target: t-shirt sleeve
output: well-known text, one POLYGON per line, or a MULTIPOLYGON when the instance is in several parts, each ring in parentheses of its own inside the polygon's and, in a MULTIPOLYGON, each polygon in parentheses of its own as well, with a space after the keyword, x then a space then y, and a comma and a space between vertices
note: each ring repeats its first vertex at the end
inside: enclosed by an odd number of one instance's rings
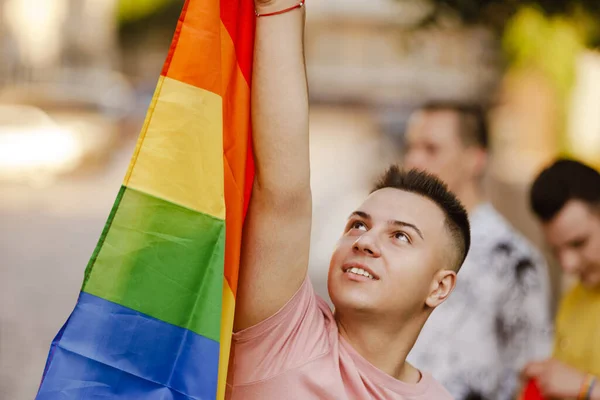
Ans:
POLYGON ((235 386, 252 383, 267 379, 300 366, 326 353, 329 349, 329 342, 324 311, 320 308, 318 300, 308 276, 301 287, 283 308, 269 318, 254 326, 234 334, 232 341, 232 355, 230 359, 231 374, 228 381, 235 386))

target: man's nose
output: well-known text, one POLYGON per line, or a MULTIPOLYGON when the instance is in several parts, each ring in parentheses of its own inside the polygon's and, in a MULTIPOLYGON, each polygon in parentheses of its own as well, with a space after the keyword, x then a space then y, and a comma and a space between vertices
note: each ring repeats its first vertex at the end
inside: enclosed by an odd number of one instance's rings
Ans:
POLYGON ((375 234, 369 232, 362 235, 357 238, 353 245, 353 249, 355 252, 362 253, 369 256, 374 257, 379 257, 381 254, 379 246, 375 234))
POLYGON ((580 257, 573 251, 564 251, 559 257, 559 261, 563 270, 570 274, 577 273, 580 268, 580 257))
POLYGON ((425 157, 423 152, 415 149, 416 150, 411 150, 407 152, 404 158, 404 167, 407 169, 419 169, 423 170, 426 169, 425 157))

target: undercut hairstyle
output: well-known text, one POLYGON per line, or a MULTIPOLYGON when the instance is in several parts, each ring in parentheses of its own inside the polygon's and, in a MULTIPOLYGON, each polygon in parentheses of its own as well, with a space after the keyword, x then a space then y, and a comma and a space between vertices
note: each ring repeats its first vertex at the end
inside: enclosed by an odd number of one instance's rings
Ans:
POLYGON ((600 212, 600 173, 591 167, 578 161, 567 159, 559 159, 550 166, 543 170, 535 180, 530 191, 530 205, 535 215, 544 222, 550 222, 570 200, 579 200, 600 212))
POLYGON ((393 165, 384 173, 376 184, 371 193, 386 188, 392 188, 416 194, 424 197, 434 202, 445 214, 445 224, 458 255, 452 267, 457 272, 462 265, 469 251, 471 239, 470 236, 470 226, 467 211, 458 199, 447 187, 443 182, 433 175, 419 170, 414 169, 406 171, 400 169, 397 165, 393 165))
POLYGON ((484 108, 480 106, 455 102, 432 102, 424 105, 420 110, 427 112, 448 111, 455 112, 458 117, 458 131, 461 140, 465 146, 476 146, 488 151, 489 146, 489 132, 486 112, 484 108))

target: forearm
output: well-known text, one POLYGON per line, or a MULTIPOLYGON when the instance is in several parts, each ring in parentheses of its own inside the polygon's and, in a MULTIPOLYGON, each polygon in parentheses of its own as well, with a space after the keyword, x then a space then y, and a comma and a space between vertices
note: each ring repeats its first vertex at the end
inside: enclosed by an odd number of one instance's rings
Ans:
MULTIPOLYGON (((308 98, 303 49, 304 9, 298 8, 282 14, 257 18, 252 93, 252 111, 253 133, 256 173, 251 201, 244 227, 241 252, 239 284, 236 305, 235 330, 238 331, 255 325, 275 314, 291 299, 306 278, 308 264, 311 224, 311 205, 308 134, 308 98)), ((297 0, 273 0, 267 4, 256 0, 258 13, 276 12, 293 6, 297 0)))
MULTIPOLYGON (((284 196, 288 194, 295 195, 309 192, 310 184, 308 122, 308 94, 303 47, 304 26, 305 12, 303 7, 278 15, 257 18, 252 87, 252 113, 253 139, 256 163, 256 175, 255 190, 263 190, 269 193, 284 196)), ((273 0, 266 3, 257 4, 257 12, 271 12, 281 10, 296 4, 299 0, 273 0)))

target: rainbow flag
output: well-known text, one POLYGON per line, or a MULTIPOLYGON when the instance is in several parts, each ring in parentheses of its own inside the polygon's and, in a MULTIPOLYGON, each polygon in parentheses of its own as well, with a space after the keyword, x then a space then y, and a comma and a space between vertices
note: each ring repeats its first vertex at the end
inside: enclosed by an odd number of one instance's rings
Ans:
POLYGON ((81 292, 76 307, 52 343, 37 400, 90 399, 164 400, 169 399, 223 399, 224 395, 236 293, 242 228, 254 175, 251 147, 250 102, 250 84, 254 34, 254 12, 252 0, 187 0, 130 166, 98 245, 87 267, 81 292))

